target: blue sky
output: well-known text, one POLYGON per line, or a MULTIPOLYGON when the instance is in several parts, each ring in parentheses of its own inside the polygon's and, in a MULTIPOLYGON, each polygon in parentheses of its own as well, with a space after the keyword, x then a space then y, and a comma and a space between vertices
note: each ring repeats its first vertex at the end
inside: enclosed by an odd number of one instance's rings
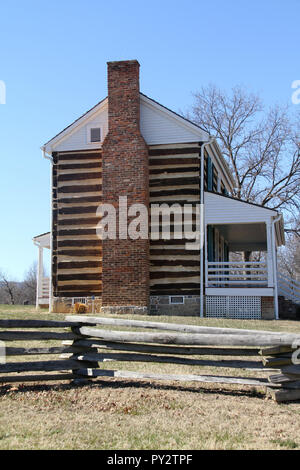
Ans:
POLYGON ((12 2, 0 2, 0 79, 5 82, 7 91, 6 105, 0 104, 0 148, 1 170, 0 200, 1 206, 0 255, 0 268, 5 269, 12 278, 20 279, 37 256, 31 237, 49 230, 50 204, 50 163, 42 158, 40 146, 67 125, 106 96, 106 61, 136 59, 141 63, 141 91, 175 111, 188 109, 192 103, 192 92, 212 82, 228 90, 238 83, 251 91, 258 92, 268 105, 291 102, 291 83, 300 78, 300 36, 299 32, 300 0, 253 0, 249 2, 238 0, 193 1, 161 0, 142 1, 100 0, 54 0, 47 2, 40 0, 16 0, 12 2))

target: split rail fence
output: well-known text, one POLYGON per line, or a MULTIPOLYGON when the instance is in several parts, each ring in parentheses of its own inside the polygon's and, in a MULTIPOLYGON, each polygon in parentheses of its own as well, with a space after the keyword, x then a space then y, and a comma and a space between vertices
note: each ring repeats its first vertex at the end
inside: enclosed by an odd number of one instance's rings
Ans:
POLYGON ((300 334, 282 333, 266 331, 228 328, 207 327, 169 323, 70 315, 63 321, 27 320, 0 320, 0 339, 5 346, 6 361, 0 365, 0 383, 72 380, 74 383, 101 377, 110 377, 139 380, 198 382, 247 385, 253 387, 265 387, 267 392, 278 402, 300 400, 300 366, 296 348, 300 348, 300 334), (194 366, 236 369, 251 372, 248 376, 181 374, 168 374, 101 368, 100 364, 106 361, 131 364, 140 362, 145 363, 175 364, 194 366), (39 358, 44 355, 46 360, 30 360, 31 355, 39 358), (11 360, 15 356, 23 356, 23 360, 16 362, 11 360), (58 346, 48 345, 51 340, 60 341, 58 346), (31 342, 38 342, 38 346, 31 346, 31 342), (53 355, 59 356, 56 360, 52 360, 53 355), (46 345, 39 346, 44 340, 46 345))

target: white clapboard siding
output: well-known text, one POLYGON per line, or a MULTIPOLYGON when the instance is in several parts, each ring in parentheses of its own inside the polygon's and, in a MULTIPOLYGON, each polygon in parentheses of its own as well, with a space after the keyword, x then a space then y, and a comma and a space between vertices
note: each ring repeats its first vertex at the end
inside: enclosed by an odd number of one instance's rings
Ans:
MULTIPOLYGON (((199 128, 161 105, 141 94, 140 107, 140 130, 147 144, 149 145, 173 143, 197 142, 207 140, 207 134, 199 128)), ((65 151, 94 149, 102 147, 100 143, 89 143, 87 138, 89 126, 101 127, 102 139, 104 139, 108 131, 108 112, 107 99, 105 99, 90 111, 76 121, 68 128, 56 137, 49 141, 45 148, 47 152, 55 151, 60 152, 65 151)))
POLYGON ((101 147, 101 143, 88 143, 88 128, 91 126, 96 127, 100 127, 101 129, 103 140, 107 134, 108 130, 108 107, 103 108, 90 120, 77 127, 75 131, 60 141, 54 146, 53 151, 59 151, 84 150, 97 148, 101 147))
POLYGON ((177 115, 173 116, 162 107, 159 108, 155 103, 145 97, 141 97, 140 120, 140 126, 141 132, 147 144, 151 145, 169 143, 197 142, 201 140, 206 140, 206 137, 201 129, 194 128, 186 121, 179 122, 177 115))
POLYGON ((207 224, 220 224, 262 222, 270 220, 272 216, 276 216, 277 212, 273 210, 265 208, 216 194, 205 192, 205 220, 207 224))

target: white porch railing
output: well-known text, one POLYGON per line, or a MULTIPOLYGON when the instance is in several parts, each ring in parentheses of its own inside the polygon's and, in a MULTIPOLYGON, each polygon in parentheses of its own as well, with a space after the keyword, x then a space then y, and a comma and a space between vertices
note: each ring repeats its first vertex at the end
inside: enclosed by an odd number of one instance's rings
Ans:
POLYGON ((48 277, 43 277, 42 280, 41 285, 41 289, 39 293, 38 302, 40 304, 45 304, 49 303, 50 289, 50 278, 48 277))
POLYGON ((279 272, 278 273, 277 275, 278 279, 278 295, 282 296, 289 300, 293 301, 295 303, 300 304, 300 282, 298 282, 291 278, 279 272))
POLYGON ((268 285, 268 275, 267 264, 264 262, 206 262, 206 287, 264 287, 268 285))

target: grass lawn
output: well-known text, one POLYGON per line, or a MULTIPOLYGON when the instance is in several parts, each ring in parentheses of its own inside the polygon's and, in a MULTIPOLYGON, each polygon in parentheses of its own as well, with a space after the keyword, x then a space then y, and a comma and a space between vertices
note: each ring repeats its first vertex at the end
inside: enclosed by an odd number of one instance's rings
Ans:
MULTIPOLYGON (((277 404, 265 395, 264 389, 253 388, 237 385, 223 385, 175 382, 133 381, 122 379, 100 379, 85 387, 70 386, 67 382, 30 384, 0 384, 0 449, 172 449, 300 449, 300 403, 277 404)), ((294 332, 300 333, 300 322, 284 321, 255 321, 216 319, 202 319, 194 317, 133 317, 137 319, 203 325, 294 332)), ((234 369, 166 364, 121 363, 107 362, 100 366, 111 369, 184 374, 191 373, 199 374, 257 376, 257 372, 234 369)), ((0 306, 0 318, 19 318, 64 319, 65 314, 51 314, 26 306, 0 306)), ((17 342, 19 346, 59 345, 56 341, 17 342)), ((32 356, 30 360, 43 360, 46 356, 32 356)), ((25 360, 24 356, 15 358, 10 357, 8 361, 25 360)), ((134 318, 124 314, 123 318, 134 318)))

